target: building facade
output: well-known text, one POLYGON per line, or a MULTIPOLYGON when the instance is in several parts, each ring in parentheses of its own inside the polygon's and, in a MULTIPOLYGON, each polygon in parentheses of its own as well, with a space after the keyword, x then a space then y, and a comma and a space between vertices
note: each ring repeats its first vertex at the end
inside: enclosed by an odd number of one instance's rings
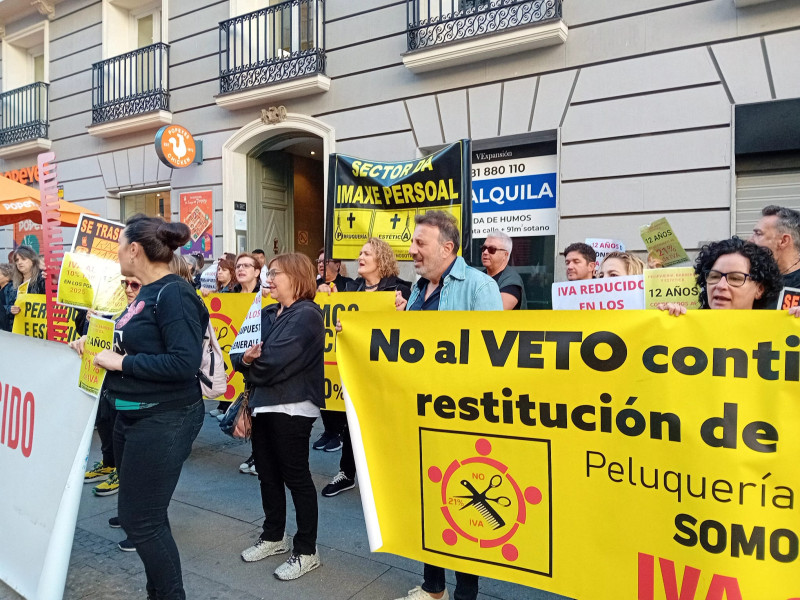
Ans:
MULTIPOLYGON (((328 154, 335 152, 385 161, 412 159, 460 138, 472 139, 474 178, 516 169, 555 170, 554 223, 515 236, 514 262, 524 274, 531 308, 548 306, 549 282, 564 278, 559 249, 588 237, 621 239, 629 250, 644 251, 638 227, 665 215, 687 250, 696 250, 706 241, 748 233, 765 203, 800 204, 800 0, 267 0, 4 0, 0 6, 2 33, 0 172, 34 186, 37 153, 54 151, 64 198, 116 220, 143 211, 177 221, 183 210, 206 202, 209 227, 194 240, 210 255, 261 247, 269 255, 296 250, 314 257, 323 243, 328 154), (198 142, 198 159, 186 168, 171 169, 158 160, 154 144, 155 131, 169 123, 185 126, 198 142)), ((0 229, 0 251, 7 252, 29 232, 0 229)), ((480 238, 464 251, 475 260, 480 238)))

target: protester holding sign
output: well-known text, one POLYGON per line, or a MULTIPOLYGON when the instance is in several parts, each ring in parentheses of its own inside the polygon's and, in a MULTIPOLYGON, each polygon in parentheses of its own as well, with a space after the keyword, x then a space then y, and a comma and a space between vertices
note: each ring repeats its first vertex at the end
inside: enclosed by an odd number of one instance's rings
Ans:
POLYGON ((235 276, 235 267, 233 262, 222 257, 217 263, 216 272, 216 292, 221 293, 232 292, 233 280, 235 276))
POLYGON ((252 411, 252 442, 256 468, 258 472, 265 519, 262 532, 255 544, 242 552, 241 559, 251 562, 290 551, 290 544, 286 532, 286 487, 290 490, 295 508, 297 526, 291 557, 274 571, 274 576, 281 580, 292 580, 321 565, 316 545, 318 522, 317 497, 309 466, 309 442, 312 425, 325 404, 323 387, 325 332, 321 308, 313 302, 316 291, 313 263, 304 255, 293 253, 276 256, 270 263, 267 279, 271 295, 277 302, 262 309, 262 342, 251 346, 242 354, 231 355, 232 366, 241 372, 252 387, 248 403, 252 411))
MULTIPOLYGON (((362 247, 358 261, 358 278, 347 283, 344 291, 352 292, 398 291, 406 301, 410 295, 410 283, 400 279, 397 261, 391 246, 381 239, 373 237, 362 247)), ((341 438, 342 442, 342 453, 339 472, 321 492, 322 496, 331 497, 355 487, 356 466, 345 412, 324 411, 330 418, 343 421, 341 438)), ((337 322, 337 332, 342 326, 337 322)))
POLYGON ((325 257, 324 249, 320 249, 317 264, 317 276, 316 281, 319 291, 325 292, 336 291, 344 291, 348 283, 354 281, 342 274, 342 261, 325 257))
MULTIPOLYGON (((22 245, 15 250, 13 259, 14 265, 14 272, 12 277, 15 289, 15 298, 20 294, 30 293, 31 294, 45 294, 45 283, 44 276, 39 267, 39 257, 31 247, 22 245)), ((9 312, 13 315, 17 315, 21 310, 19 306, 11 306, 9 312)))
POLYGON ((593 279, 597 260, 596 251, 590 245, 580 242, 576 242, 566 247, 564 251, 566 272, 568 281, 588 280, 593 279))
POLYGON ((107 369, 105 384, 109 396, 118 412, 114 430, 114 452, 120 480, 118 507, 119 521, 145 565, 148 597, 185 599, 179 554, 169 526, 168 507, 184 462, 202 425, 204 410, 197 373, 201 364, 203 337, 208 325, 208 313, 192 286, 180 277, 170 272, 169 263, 175 250, 190 240, 190 230, 184 223, 167 223, 162 219, 137 215, 129 219, 119 239, 118 255, 122 276, 139 278, 142 284, 138 297, 117 320, 114 350, 104 350, 95 357, 94 365, 107 369))
MULTIPOLYGON (((770 250, 742 240, 736 236, 732 238, 704 245, 695 262, 695 274, 697 283, 700 288, 700 300, 701 308, 722 309, 754 309, 773 308, 779 292, 782 287, 781 276, 778 266, 770 250)), ((669 314, 676 316, 686 313, 686 306, 674 303, 659 304, 660 309, 669 311, 669 314)))
POLYGON ((259 292, 261 287, 260 282, 260 263, 257 257, 250 253, 240 253, 235 260, 235 271, 236 283, 233 287, 233 292, 248 293, 252 293, 259 292))
POLYGON ((615 251, 607 254, 604 259, 600 267, 599 277, 617 277, 631 275, 642 275, 644 271, 644 265, 643 261, 631 253, 615 251))

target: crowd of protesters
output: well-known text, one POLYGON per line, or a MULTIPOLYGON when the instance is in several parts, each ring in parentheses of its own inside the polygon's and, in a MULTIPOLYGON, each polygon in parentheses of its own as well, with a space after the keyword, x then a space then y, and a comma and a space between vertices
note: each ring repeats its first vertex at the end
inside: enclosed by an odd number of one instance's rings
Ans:
MULTIPOLYGON (((356 468, 346 416, 341 412, 325 410, 323 362, 325 335, 322 312, 313 299, 319 293, 394 291, 396 310, 446 310, 469 311, 519 310, 527 308, 525 284, 513 263, 513 239, 499 230, 489 233, 480 247, 481 270, 470 266, 460 254, 461 239, 456 219, 447 212, 431 211, 418 215, 409 251, 417 281, 401 280, 396 257, 387 242, 371 237, 360 250, 355 280, 346 276, 345 264, 320 250, 315 264, 301 253, 279 254, 267 262, 263 250, 223 255, 212 264, 213 283, 202 284, 203 255, 180 257, 175 251, 189 240, 188 226, 139 215, 129 219, 120 238, 118 257, 129 306, 117 317, 114 349, 101 351, 93 361, 107 371, 97 423, 103 458, 86 472, 85 482, 97 483, 96 496, 118 494, 118 514, 108 524, 123 528, 128 537, 119 547, 137 552, 145 566, 148 598, 185 598, 179 556, 166 513, 183 464, 203 423, 204 406, 197 375, 209 315, 198 294, 221 293, 261 294, 275 300, 261 311, 261 342, 230 358, 233 368, 244 375, 252 418, 252 454, 239 470, 258 476, 264 516, 262 534, 240 556, 247 563, 288 552, 289 558, 274 570, 275 578, 291 581, 320 566, 317 493, 309 469, 309 449, 342 453, 338 473, 321 491, 322 497, 332 497, 356 487, 356 468), (296 528, 292 538, 287 532, 287 488, 295 508, 296 528), (312 443, 312 425, 321 416, 325 431, 312 443)), ((785 207, 767 206, 748 241, 735 237, 703 245, 693 265, 702 309, 773 309, 782 287, 800 287, 800 212, 785 207)), ((570 243, 563 252, 566 278, 570 281, 636 275, 661 266, 652 254, 644 261, 631 252, 610 252, 600 262, 594 249, 584 242, 570 243)), ((0 268, 0 328, 10 331, 20 308, 14 303, 21 294, 45 293, 40 257, 28 246, 20 246, 0 268)), ((422 584, 409 591, 406 598, 417 600, 448 598, 443 568, 425 564, 422 584)), ((478 593, 478 576, 456 572, 455 599, 474 600, 478 593)), ((663 304, 658 307, 676 317, 687 311, 681 304, 663 304)), ((222 402, 209 413, 221 419, 231 403, 222 402)), ((81 354, 85 337, 71 344, 81 354)), ((800 306, 789 313, 800 316, 800 306)))

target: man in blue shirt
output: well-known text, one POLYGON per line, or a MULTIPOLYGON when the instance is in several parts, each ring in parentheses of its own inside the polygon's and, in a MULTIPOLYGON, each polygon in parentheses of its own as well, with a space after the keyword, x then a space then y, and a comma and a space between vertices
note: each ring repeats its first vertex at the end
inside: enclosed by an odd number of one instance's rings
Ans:
MULTIPOLYGON (((503 310, 503 304, 497 283, 489 276, 467 265, 463 258, 457 255, 460 244, 460 234, 457 221, 453 215, 442 211, 434 210, 415 216, 416 225, 410 249, 410 253, 414 261, 414 268, 420 278, 413 288, 407 304, 398 291, 396 305, 399 310, 503 310)), ((424 564, 424 584, 409 591, 404 600, 450 599, 445 584, 444 568, 424 564)), ((476 600, 478 593, 478 576, 464 573, 456 572, 455 600, 476 600)))

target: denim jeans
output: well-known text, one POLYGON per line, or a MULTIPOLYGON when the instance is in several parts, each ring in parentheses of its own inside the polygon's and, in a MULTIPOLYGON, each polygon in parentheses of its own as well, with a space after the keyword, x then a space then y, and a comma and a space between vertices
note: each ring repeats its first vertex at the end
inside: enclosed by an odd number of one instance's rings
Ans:
POLYGON ((204 418, 204 403, 199 400, 194 404, 173 410, 142 415, 139 411, 118 411, 114 429, 114 451, 120 482, 118 501, 118 512, 120 523, 144 564, 147 581, 148 598, 160 600, 185 600, 179 553, 171 532, 168 517, 168 507, 177 484, 183 464, 191 452, 192 444, 200 431, 204 418))
MULTIPOLYGON (((476 600, 478 594, 479 580, 478 576, 455 571, 456 581, 456 588, 453 596, 454 600, 476 600)), ((445 590, 445 572, 444 568, 434 566, 426 563, 424 566, 424 581, 421 587, 425 591, 432 594, 441 592, 445 590)))
POLYGON ((309 466, 309 440, 314 418, 268 412, 255 415, 252 421, 252 443, 254 462, 260 483, 262 502, 265 517, 261 539, 269 541, 279 541, 283 538, 286 527, 286 495, 284 486, 289 489, 295 507, 297 531, 294 537, 294 553, 308 555, 316 553, 318 517, 317 492, 312 479, 309 466))

